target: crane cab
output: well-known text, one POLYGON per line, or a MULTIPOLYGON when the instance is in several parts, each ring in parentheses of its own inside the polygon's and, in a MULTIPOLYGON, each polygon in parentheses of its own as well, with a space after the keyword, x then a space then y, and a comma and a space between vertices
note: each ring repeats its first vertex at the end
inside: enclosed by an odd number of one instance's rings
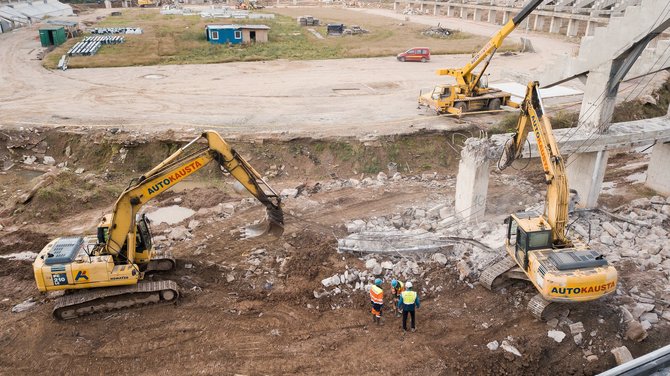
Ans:
POLYGON ((536 213, 516 213, 506 219, 507 229, 506 248, 508 253, 540 292, 545 300, 553 302, 571 302, 586 301, 598 299, 615 291, 617 283, 617 270, 608 263, 604 256, 582 244, 574 247, 552 245, 552 229, 544 217, 536 213))

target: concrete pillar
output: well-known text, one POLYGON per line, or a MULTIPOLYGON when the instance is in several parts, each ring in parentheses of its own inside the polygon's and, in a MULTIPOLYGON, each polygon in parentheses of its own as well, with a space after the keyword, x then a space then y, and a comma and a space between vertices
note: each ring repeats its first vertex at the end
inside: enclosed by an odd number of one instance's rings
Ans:
POLYGON ((419 9, 422 14, 424 10, 424 3, 422 2, 421 1, 419 9))
POLYGON ((596 132, 601 133, 605 132, 609 127, 614 109, 616 98, 616 92, 611 93, 607 90, 612 75, 613 63, 610 61, 591 70, 588 74, 580 111, 580 126, 587 132, 592 133, 596 132))
POLYGON ((593 36, 595 32, 595 28, 599 26, 598 25, 597 23, 590 20, 587 23, 586 29, 585 32, 585 36, 593 36))
POLYGON ((122 3, 122 7, 124 8, 128 8, 128 2, 127 0, 123 0, 122 3))
POLYGON ((562 19, 557 17, 551 17, 550 23, 550 27, 549 32, 552 33, 560 33, 560 31, 562 24, 562 19))
POLYGON ((487 18, 487 22, 490 23, 495 23, 496 18, 496 14, 495 10, 489 10, 488 13, 487 18))
POLYGON ((596 207, 599 194, 601 190, 607 164, 608 156, 608 151, 597 151, 599 152, 578 153, 574 153, 569 156, 567 163, 567 171, 569 188, 576 190, 580 199, 579 205, 585 208, 592 208, 596 207))
MULTIPOLYGON (((393 6, 393 10, 396 11, 397 11, 397 7, 398 3, 397 1, 394 1, 393 6)), ((279 0, 277 0, 277 4, 278 2, 277 6, 279 6, 279 0)))
POLYGON ((474 10, 473 20, 477 22, 481 21, 481 19, 482 11, 480 9, 476 8, 474 10))
POLYGON ((508 11, 503 11, 503 15, 502 22, 503 26, 505 24, 509 21, 510 17, 510 12, 508 11))
POLYGON ((573 37, 577 35, 578 27, 578 23, 579 21, 571 18, 569 21, 566 35, 569 37, 573 37))
POLYGON ((670 170, 667 169, 670 164, 670 143, 657 143, 653 148, 651 157, 647 172, 647 176, 645 184, 648 187, 666 196, 670 196, 670 170))
POLYGON ((466 18, 467 14, 467 12, 465 8, 466 7, 461 7, 460 10, 460 18, 466 18))
POLYGON ((453 17, 454 15, 454 7, 450 5, 447 5, 447 16, 449 17, 453 17))
POLYGON ((533 29, 535 31, 543 31, 544 27, 544 17, 539 15, 536 15, 534 24, 533 29))
POLYGON ((456 215, 463 219, 470 220, 481 218, 485 212, 489 175, 489 162, 487 158, 488 141, 481 139, 471 138, 466 140, 465 145, 461 152, 461 156, 457 178, 455 197, 455 209, 456 215))
POLYGON ((105 0, 104 3, 106 9, 111 9, 112 7, 111 0, 105 0))
POLYGON ((434 4, 433 15, 436 16, 438 15, 438 7, 437 3, 434 4))

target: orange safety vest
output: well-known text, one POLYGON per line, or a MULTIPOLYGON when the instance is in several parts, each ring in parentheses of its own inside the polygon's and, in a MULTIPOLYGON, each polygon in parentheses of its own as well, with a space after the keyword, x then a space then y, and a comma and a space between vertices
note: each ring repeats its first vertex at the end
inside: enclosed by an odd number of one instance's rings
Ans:
POLYGON ((370 297, 372 302, 375 303, 379 304, 383 304, 383 289, 375 285, 370 288, 370 297))

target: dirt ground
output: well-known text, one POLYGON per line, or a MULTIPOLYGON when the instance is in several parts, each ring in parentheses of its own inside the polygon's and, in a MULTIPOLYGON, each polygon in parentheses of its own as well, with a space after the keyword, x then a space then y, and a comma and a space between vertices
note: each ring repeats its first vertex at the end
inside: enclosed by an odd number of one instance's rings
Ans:
MULTIPOLYGON (((475 274, 461 279, 461 267, 451 260, 444 266, 418 255, 407 258, 421 263, 422 271, 414 277, 422 300, 416 333, 402 334, 397 319, 386 313, 383 327, 372 326, 366 292, 342 286, 343 292, 316 298, 323 279, 352 268, 365 271, 365 261, 357 255, 337 252, 337 240, 347 235, 345 224, 356 219, 368 220, 453 199, 461 141, 498 123, 496 116, 481 116, 459 120, 415 112, 417 92, 436 84, 436 68, 461 65, 468 55, 436 56, 430 64, 400 64, 392 58, 268 62, 46 71, 40 66, 36 26, 0 35, 0 86, 12 89, 0 92, 0 227, 0 337, 0 374, 34 374, 46 370, 59 374, 139 374, 317 374, 592 375, 615 366, 610 350, 625 344, 636 357, 669 343, 668 321, 661 319, 642 343, 625 339, 620 307, 630 299, 625 293, 638 289, 667 302, 667 276, 628 261, 617 263, 621 293, 596 302, 570 307, 562 322, 583 322, 585 345, 577 346, 570 335, 559 344, 547 336, 548 325, 533 318, 524 307, 535 291, 521 281, 496 295, 479 286, 475 274), (173 250, 179 264, 174 272, 148 277, 178 281, 183 295, 176 305, 154 306, 59 322, 50 317, 56 297, 40 294, 35 287, 31 259, 11 256, 21 252, 38 252, 51 238, 91 232, 129 181, 164 158, 203 128, 216 128, 278 191, 295 187, 301 194, 286 200, 286 230, 282 238, 239 239, 239 228, 263 216, 261 207, 246 202, 212 166, 146 206, 147 211, 178 203, 197 212, 179 225, 155 225, 156 245, 173 250), (402 179, 374 183, 390 162, 396 162, 402 179), (198 222, 183 240, 167 239, 173 226, 189 226, 192 218, 198 222), (486 348, 491 341, 508 341, 522 356, 486 348), (32 309, 14 314, 11 308, 32 298, 37 303, 32 309), (48 170, 53 176, 51 183, 33 191, 48 170), (235 206, 234 215, 220 213, 219 202, 235 206), (44 156, 55 157, 55 167, 43 164, 44 156), (21 162, 35 156, 31 165, 21 162)), ((529 169, 491 174, 486 221, 501 223, 503 216, 542 201, 544 184, 536 162, 529 169)), ((600 203, 611 209, 656 194, 629 177, 645 170, 649 153, 612 154, 600 203)), ((576 45, 557 36, 530 33, 538 53, 497 57, 489 70, 492 82, 535 75, 558 54, 570 53, 576 45)), ((495 26, 451 19, 444 25, 489 37, 495 26)), ((371 13, 401 20, 405 17, 383 9, 352 9, 360 17, 371 13)), ((445 19, 428 16, 411 16, 412 22, 433 25, 445 19)), ((110 11, 101 9, 78 17, 91 20, 110 11)))
MULTIPOLYGON (((433 150, 451 135, 426 134, 382 141, 357 152, 356 142, 350 139, 351 151, 342 152, 343 139, 245 142, 234 145, 261 171, 273 171, 272 164, 289 166, 269 181, 277 190, 301 186, 302 196, 286 199, 287 226, 283 237, 241 240, 236 229, 262 216, 261 207, 244 205, 231 216, 216 216, 206 209, 221 202, 237 204, 242 196, 230 189, 231 182, 220 183, 215 168, 186 183, 188 188, 161 196, 150 208, 172 205, 179 199, 180 205, 199 211, 193 218, 200 222, 189 239, 156 243, 170 248, 177 256, 177 271, 148 278, 177 280, 183 293, 179 303, 97 315, 66 322, 55 321, 51 316, 54 298, 36 292, 30 261, 0 258, 0 284, 6 287, 0 294, 0 373, 33 374, 46 368, 60 374, 98 373, 103 366, 106 373, 155 374, 159 370, 176 374, 326 374, 591 375, 616 365, 608 350, 626 344, 635 357, 666 344, 669 333, 661 323, 642 344, 622 339, 617 297, 569 308, 569 320, 584 323, 596 361, 587 362, 584 351, 568 338, 559 344, 547 336, 548 325, 533 318, 524 308, 534 289, 520 282, 499 294, 488 292, 471 279, 460 280, 457 265, 424 263, 424 272, 415 280, 421 292, 422 306, 417 315, 418 332, 402 335, 398 320, 387 313, 383 327, 372 326, 366 292, 360 291, 314 298, 322 279, 342 271, 344 267, 364 269, 364 262, 355 255, 336 253, 336 239, 346 235, 343 224, 354 219, 385 215, 452 196, 458 154, 447 147, 442 156, 418 151, 412 146, 423 143, 426 150, 433 150), (425 170, 398 169, 406 178, 380 186, 348 187, 335 184, 343 179, 377 176, 373 171, 360 175, 365 160, 375 160, 384 166, 388 160, 416 160, 425 170), (487 342, 507 340, 519 350, 522 357, 486 349, 487 342), (11 307, 32 297, 39 303, 32 310, 12 314, 11 307), (430 183, 420 178, 424 171, 437 171, 438 177, 430 183), (407 149, 387 148, 391 145, 406 145, 407 149)), ((150 155, 158 162, 171 149, 166 140, 183 137, 167 134, 148 136, 135 133, 89 134, 42 130, 39 138, 52 145, 71 145, 72 157, 59 156, 57 162, 70 161, 71 168, 106 165, 105 172, 78 175, 91 191, 123 184, 141 165, 154 163, 153 159, 144 162, 142 155, 150 155), (98 139, 93 151, 84 149, 89 139, 98 139), (125 145, 127 157, 120 159, 122 153, 117 145, 125 145), (90 153, 108 161, 91 160, 90 153)), ((103 197, 91 207, 68 211, 66 217, 57 202, 43 200, 38 192, 33 200, 1 217, 0 255, 28 251, 37 252, 51 237, 93 231, 98 217, 112 205, 114 197, 103 197)), ((516 187, 510 187, 502 174, 492 174, 489 200, 499 203, 490 207, 487 215, 496 218, 538 200, 533 187, 541 173, 534 166, 523 171, 516 187)), ((640 273, 634 264, 619 264, 621 288, 654 286, 656 276, 649 272, 640 273)), ((35 183, 35 177, 17 166, 0 175, 11 187, 26 189, 35 183)), ((642 195, 631 185, 622 184, 612 195, 627 200, 642 195)), ((35 140, 23 136, 28 148, 2 146, 18 155, 28 153, 35 140)), ((154 225, 154 236, 166 235, 174 226, 154 225)), ((645 156, 630 156, 628 163, 644 161, 645 156)), ((613 171, 606 180, 624 179, 613 171)), ((17 192, 8 194, 6 203, 16 197, 17 192)), ((64 187, 58 184, 50 190, 57 192, 64 187)))

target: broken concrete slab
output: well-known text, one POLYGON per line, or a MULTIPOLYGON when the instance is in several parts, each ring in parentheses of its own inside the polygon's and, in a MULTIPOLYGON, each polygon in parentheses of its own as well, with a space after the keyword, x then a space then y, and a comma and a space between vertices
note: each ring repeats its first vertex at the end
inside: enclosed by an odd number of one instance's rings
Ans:
POLYGON ((630 352, 625 345, 620 347, 614 348, 613 349, 609 351, 614 355, 617 365, 620 365, 626 362, 633 360, 633 358, 630 352))
POLYGON ((564 338, 565 338, 566 334, 563 332, 559 330, 549 330, 548 332, 548 336, 558 343, 561 343, 564 338))

